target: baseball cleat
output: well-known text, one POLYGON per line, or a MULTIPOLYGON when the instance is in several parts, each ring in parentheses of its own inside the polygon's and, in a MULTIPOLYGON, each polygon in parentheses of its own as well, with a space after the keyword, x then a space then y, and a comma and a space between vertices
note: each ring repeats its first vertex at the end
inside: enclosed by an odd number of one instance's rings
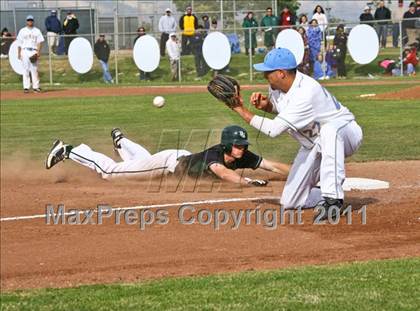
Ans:
POLYGON ((32 90, 36 93, 41 93, 41 89, 39 88, 37 88, 32 90))
POLYGON ((114 149, 120 149, 121 147, 119 143, 119 142, 124 136, 120 129, 118 128, 113 128, 111 132, 111 136, 113 141, 114 149))
POLYGON ((46 169, 50 169, 51 168, 58 163, 62 161, 66 158, 68 158, 69 150, 70 145, 64 144, 64 142, 60 140, 56 140, 53 144, 53 145, 50 151, 47 156, 45 164, 46 164, 46 169))
POLYGON ((29 93, 29 89, 24 89, 24 93, 29 93))
POLYGON ((329 219, 334 220, 337 216, 337 212, 339 213, 338 217, 340 217, 343 211, 344 207, 343 200, 341 199, 335 199, 326 197, 325 196, 323 201, 319 202, 316 208, 318 208, 318 212, 314 217, 314 221, 324 221, 329 219))

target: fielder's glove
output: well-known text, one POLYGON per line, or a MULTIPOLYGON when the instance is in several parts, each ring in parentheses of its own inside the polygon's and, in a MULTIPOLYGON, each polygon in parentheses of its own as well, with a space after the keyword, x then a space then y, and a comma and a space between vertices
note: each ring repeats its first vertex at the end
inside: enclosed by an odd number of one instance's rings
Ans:
POLYGON ((239 105, 238 97, 240 94, 240 86, 238 82, 234 79, 230 77, 224 75, 218 74, 209 82, 207 88, 210 93, 219 100, 225 103, 231 109, 239 105))
POLYGON ((254 186, 259 187, 263 187, 268 185, 269 181, 260 179, 256 179, 244 178, 248 184, 254 186))
POLYGON ((31 63, 36 63, 38 59, 38 54, 37 53, 33 54, 30 58, 29 56, 29 59, 31 63))

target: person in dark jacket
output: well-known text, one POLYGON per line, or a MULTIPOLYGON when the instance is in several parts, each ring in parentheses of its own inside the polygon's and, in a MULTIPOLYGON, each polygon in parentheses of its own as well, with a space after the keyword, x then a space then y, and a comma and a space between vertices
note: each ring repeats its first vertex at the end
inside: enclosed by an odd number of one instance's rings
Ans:
POLYGON ((110 47, 106 40, 105 39, 105 35, 101 34, 96 42, 94 46, 94 52, 100 63, 103 71, 103 79, 105 83, 114 83, 114 82, 110 73, 108 63, 110 52, 110 47))
POLYGON ((367 24, 371 26, 373 26, 373 22, 372 22, 374 19, 373 15, 371 14, 371 10, 369 6, 365 6, 364 11, 359 17, 360 23, 363 24, 367 24))
POLYGON ((6 27, 2 29, 1 34, 1 39, 0 37, 1 43, 1 58, 7 58, 9 53, 10 47, 14 40, 13 39, 11 34, 6 27))
POLYGON ((403 18, 402 29, 403 27, 403 34, 406 34, 406 36, 403 40, 403 44, 405 45, 409 45, 414 43, 418 40, 420 40, 420 29, 416 28, 416 22, 415 18, 419 18, 420 16, 420 11, 416 9, 416 5, 414 2, 410 2, 409 10, 404 13, 403 18), (409 19, 411 20, 406 20, 409 19))
POLYGON ((338 78, 346 78, 346 69, 345 62, 347 50, 347 35, 345 32, 344 25, 340 24, 337 28, 335 36, 333 42, 336 53, 337 69, 337 74, 338 78))
POLYGON ((65 46, 65 50, 66 56, 68 53, 68 49, 70 45, 71 41, 76 37, 73 35, 77 34, 77 29, 79 28, 79 24, 78 20, 75 15, 71 12, 69 11, 67 14, 66 18, 63 23, 63 28, 64 34, 69 36, 65 36, 64 40, 65 46))
POLYGON ((388 29, 388 25, 390 18, 391 20, 391 11, 387 8, 386 8, 383 0, 381 0, 379 3, 374 15, 375 20, 379 21, 377 24, 377 31, 380 43, 381 43, 382 49, 386 47, 388 29))
POLYGON ((50 55, 51 54, 56 54, 56 51, 59 44, 59 36, 62 31, 61 23, 59 19, 57 17, 57 11, 55 10, 51 10, 51 12, 49 16, 45 19, 45 25, 47 33, 47 41, 50 55))
POLYGON ((208 73, 208 68, 204 59, 202 52, 202 47, 204 40, 204 28, 200 25, 199 25, 194 35, 191 39, 191 50, 194 56, 197 76, 197 78, 201 78, 203 76, 208 73))
POLYGON ((244 28, 253 28, 251 29, 244 29, 245 47, 246 56, 247 55, 249 55, 249 51, 251 48, 251 52, 253 56, 255 53, 255 49, 257 45, 257 41, 256 36, 257 31, 258 23, 254 17, 253 12, 249 11, 251 12, 248 12, 243 21, 242 26, 244 28))
POLYGON ((181 46, 182 51, 181 53, 182 55, 186 55, 191 54, 191 50, 189 46, 191 40, 195 34, 195 32, 198 26, 198 21, 197 17, 193 14, 192 13, 192 8, 187 6, 186 13, 180 18, 179 22, 179 26, 182 31, 181 46))
MULTIPOLYGON (((139 77, 141 81, 150 81, 151 79, 150 72, 145 72, 139 69, 139 77)), ((142 36, 146 35, 146 32, 144 27, 139 27, 137 30, 137 34, 138 34, 136 38, 134 39, 133 46, 135 45, 137 40, 142 36)))

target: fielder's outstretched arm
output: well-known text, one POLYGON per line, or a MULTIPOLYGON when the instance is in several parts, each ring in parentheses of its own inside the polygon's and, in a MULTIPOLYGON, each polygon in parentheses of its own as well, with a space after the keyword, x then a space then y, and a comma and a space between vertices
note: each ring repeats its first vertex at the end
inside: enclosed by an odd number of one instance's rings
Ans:
POLYGON ((264 158, 260 164, 259 168, 276 173, 278 173, 285 176, 286 177, 288 176, 290 169, 291 166, 287 164, 273 161, 265 159, 264 158))
POLYGON ((217 176, 221 179, 230 182, 243 185, 250 186, 266 186, 268 183, 268 181, 264 180, 246 178, 241 176, 233 170, 229 169, 223 165, 218 163, 215 163, 210 165, 210 170, 217 176))

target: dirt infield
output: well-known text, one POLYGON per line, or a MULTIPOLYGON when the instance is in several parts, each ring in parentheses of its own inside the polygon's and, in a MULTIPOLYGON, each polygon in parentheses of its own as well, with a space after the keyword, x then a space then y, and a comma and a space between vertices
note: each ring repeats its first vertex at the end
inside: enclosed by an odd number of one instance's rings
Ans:
MULTIPOLYGON (((32 98, 47 99, 58 98, 81 97, 114 96, 164 95, 169 94, 185 94, 201 92, 207 92, 207 88, 203 85, 191 86, 156 86, 118 87, 86 88, 51 89, 48 89, 40 93, 25 94, 21 91, 13 90, 1 92, 1 100, 11 100, 32 98)), ((375 85, 418 84, 419 81, 414 80, 412 81, 363 81, 357 82, 353 81, 343 82, 330 82, 325 85, 332 86, 346 86, 375 85)), ((247 90, 261 89, 266 90, 268 86, 265 84, 257 84, 253 85, 242 85, 241 88, 247 90)))
POLYGON ((382 99, 406 99, 419 100, 420 96, 420 86, 415 86, 413 87, 394 92, 390 92, 377 95, 371 98, 382 99))
MULTIPOLYGON (((305 211, 303 217, 304 224, 279 225, 276 229, 270 230, 262 225, 241 223, 239 229, 231 230, 231 222, 214 231, 213 225, 190 225, 180 224, 177 213, 180 207, 168 207, 169 224, 165 225, 154 224, 141 231, 138 225, 116 225, 109 219, 102 225, 46 225, 44 219, 1 221, 1 290, 43 287, 63 287, 85 284, 143 280, 153 278, 187 275, 202 275, 236 271, 268 269, 309 264, 325 264, 345 261, 420 256, 420 208, 420 181, 420 161, 402 162, 384 162, 352 163, 348 164, 348 176, 374 178, 390 181, 391 189, 371 191, 353 191, 348 193, 347 202, 358 208, 366 204, 367 225, 361 225, 361 215, 353 211, 353 225, 348 225, 342 217, 339 225, 312 225, 312 210, 305 211)), ((114 207, 124 207, 142 204, 155 204, 223 198, 239 198, 261 196, 279 196, 284 182, 272 175, 271 189, 262 193, 260 188, 248 188, 240 190, 226 185, 210 189, 211 182, 205 181, 196 192, 190 188, 173 192, 152 192, 157 184, 132 180, 102 181, 92 173, 71 163, 66 163, 50 171, 36 169, 41 163, 20 163, 2 162, 1 183, 1 217, 44 214, 46 204, 65 204, 66 208, 93 209, 99 204, 108 204, 114 207)), ((265 202, 239 202, 196 206, 197 209, 208 208, 211 212, 223 207, 236 211, 247 208, 254 209, 259 205, 262 210, 277 207, 272 200, 265 202)), ((176 180, 170 180, 168 185, 173 186, 176 180)), ((197 213, 187 213, 188 218, 197 213)))

